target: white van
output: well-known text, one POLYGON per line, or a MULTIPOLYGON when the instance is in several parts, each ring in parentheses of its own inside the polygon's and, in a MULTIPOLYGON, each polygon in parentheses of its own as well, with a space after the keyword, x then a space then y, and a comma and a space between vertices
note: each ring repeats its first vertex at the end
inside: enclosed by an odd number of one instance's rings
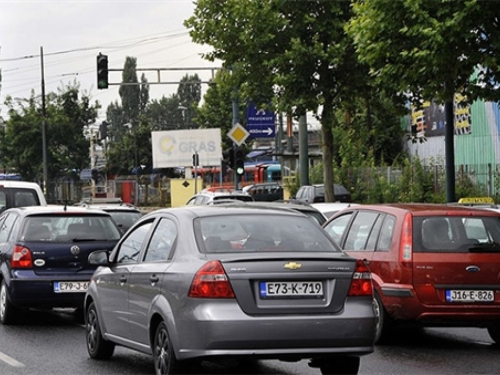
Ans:
POLYGON ((13 207, 36 206, 47 206, 46 200, 41 188, 37 183, 24 181, 20 181, 0 180, 0 212, 13 207))

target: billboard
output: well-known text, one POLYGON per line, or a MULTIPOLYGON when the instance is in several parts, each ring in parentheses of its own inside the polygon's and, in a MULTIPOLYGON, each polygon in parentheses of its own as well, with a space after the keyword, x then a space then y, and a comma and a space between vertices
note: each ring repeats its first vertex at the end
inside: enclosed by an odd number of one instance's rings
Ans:
POLYGON ((214 129, 196 129, 169 131, 156 131, 151 133, 152 145, 153 168, 191 167, 193 163, 193 156, 197 151, 200 166, 216 166, 220 165, 222 156, 221 137, 221 131, 219 127, 214 129))

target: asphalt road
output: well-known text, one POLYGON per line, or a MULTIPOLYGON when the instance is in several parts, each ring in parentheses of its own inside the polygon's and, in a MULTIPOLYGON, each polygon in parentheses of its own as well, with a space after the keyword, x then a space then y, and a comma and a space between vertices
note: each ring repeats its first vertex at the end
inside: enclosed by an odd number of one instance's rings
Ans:
MULTIPOLYGON (((77 375, 81 374, 106 375, 153 375, 154 371, 151 357, 123 348, 117 348, 114 356, 108 361, 98 361, 90 359, 86 351, 84 327, 76 321, 72 315, 67 313, 30 312, 23 315, 21 323, 14 326, 0 326, 0 375, 77 375)), ((373 375, 409 374, 418 375, 500 374, 500 346, 495 346, 485 330, 477 329, 442 329, 435 328, 418 331, 404 331, 392 345, 377 346, 374 354, 362 358, 360 374, 373 375)), ((254 366, 231 364, 220 366, 204 364, 195 370, 201 374, 253 374, 319 375, 321 371, 308 367, 305 361, 297 363, 286 363, 275 361, 260 361, 254 366)))

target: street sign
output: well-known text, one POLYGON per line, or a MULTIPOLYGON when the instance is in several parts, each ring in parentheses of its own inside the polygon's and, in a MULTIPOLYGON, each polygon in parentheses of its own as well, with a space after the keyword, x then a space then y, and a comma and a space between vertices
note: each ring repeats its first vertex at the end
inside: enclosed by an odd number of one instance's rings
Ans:
POLYGON ((249 103, 247 110, 247 128, 249 133, 255 138, 274 138, 276 134, 275 113, 264 109, 257 109, 253 103, 249 103))
POLYGON ((236 122, 228 133, 229 138, 237 145, 239 146, 244 143, 246 139, 250 136, 249 132, 240 124, 236 122))

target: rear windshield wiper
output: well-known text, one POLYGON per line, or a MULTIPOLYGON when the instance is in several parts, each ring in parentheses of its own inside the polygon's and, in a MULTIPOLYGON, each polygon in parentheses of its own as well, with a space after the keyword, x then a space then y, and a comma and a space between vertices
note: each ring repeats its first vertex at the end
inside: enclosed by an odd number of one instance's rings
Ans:
POLYGON ((493 253, 500 252, 500 246, 497 244, 482 244, 480 245, 475 245, 468 248, 469 252, 476 253, 493 253))
POLYGON ((73 237, 72 242, 87 242, 96 241, 96 239, 82 238, 74 238, 73 237))

